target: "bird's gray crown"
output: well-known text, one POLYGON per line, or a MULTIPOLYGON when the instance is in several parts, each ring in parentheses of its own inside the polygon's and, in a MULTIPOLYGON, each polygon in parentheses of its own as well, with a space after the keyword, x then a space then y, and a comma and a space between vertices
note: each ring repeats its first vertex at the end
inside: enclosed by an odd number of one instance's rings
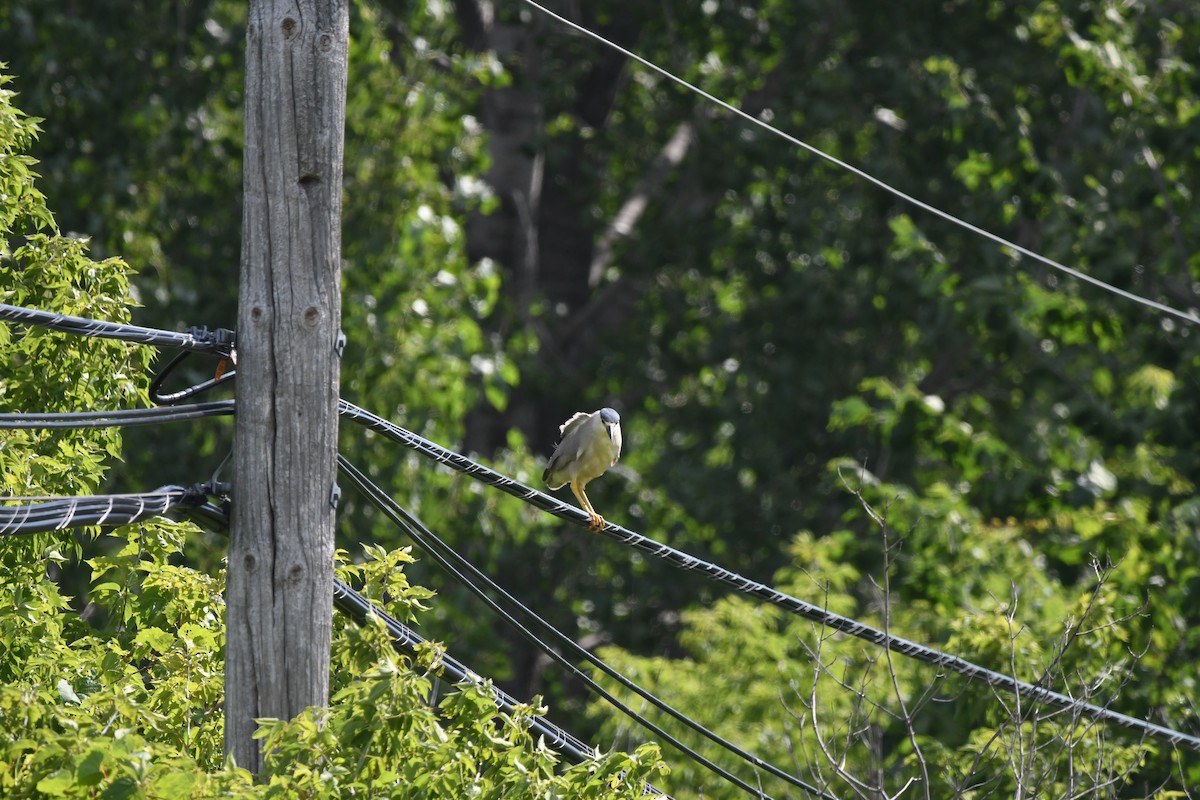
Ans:
POLYGON ((599 412, 601 420, 606 423, 611 424, 619 424, 620 420, 619 414, 613 409, 609 407, 603 407, 599 412))

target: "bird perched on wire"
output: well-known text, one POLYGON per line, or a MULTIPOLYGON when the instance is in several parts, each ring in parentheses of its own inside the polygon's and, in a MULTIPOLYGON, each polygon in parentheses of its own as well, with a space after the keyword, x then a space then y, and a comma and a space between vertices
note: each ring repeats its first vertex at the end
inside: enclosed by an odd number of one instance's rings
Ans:
POLYGON ((590 519, 590 529, 597 531, 602 530, 606 522, 592 507, 584 491, 586 484, 601 475, 617 462, 621 452, 622 438, 619 415, 614 409, 606 407, 592 413, 578 412, 560 426, 561 439, 554 451, 543 474, 543 480, 551 490, 556 490, 567 484, 590 519))

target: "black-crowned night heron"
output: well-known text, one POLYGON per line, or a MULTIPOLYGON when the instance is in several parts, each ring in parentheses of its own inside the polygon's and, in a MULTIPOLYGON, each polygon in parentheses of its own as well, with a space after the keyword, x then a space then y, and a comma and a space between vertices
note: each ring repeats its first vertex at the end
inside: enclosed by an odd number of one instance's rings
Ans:
POLYGON ((560 426, 561 439, 554 451, 543 474, 543 480, 551 490, 556 490, 568 484, 585 512, 589 515, 591 529, 598 531, 604 527, 604 520, 592 507, 584 491, 586 484, 601 475, 618 461, 622 445, 622 437, 619 414, 613 409, 606 407, 592 413, 578 412, 560 426))

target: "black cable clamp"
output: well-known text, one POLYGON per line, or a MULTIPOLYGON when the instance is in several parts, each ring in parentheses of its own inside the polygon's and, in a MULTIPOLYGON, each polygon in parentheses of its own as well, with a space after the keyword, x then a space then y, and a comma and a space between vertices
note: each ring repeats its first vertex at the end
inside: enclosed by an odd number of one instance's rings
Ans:
POLYGON ((197 521, 204 521, 215 524, 218 528, 226 528, 230 525, 231 507, 230 494, 232 490, 232 483, 221 482, 213 478, 206 482, 194 484, 184 488, 183 509, 197 521))
POLYGON ((198 506, 209 502, 210 497, 223 501, 227 501, 232 490, 232 483, 228 482, 218 481, 214 478, 204 482, 199 482, 184 488, 183 500, 188 504, 198 506))
POLYGON ((191 326, 185 332, 201 343, 205 343, 214 345, 213 353, 235 360, 234 355, 236 347, 236 331, 228 328, 217 328, 211 331, 205 326, 191 326))

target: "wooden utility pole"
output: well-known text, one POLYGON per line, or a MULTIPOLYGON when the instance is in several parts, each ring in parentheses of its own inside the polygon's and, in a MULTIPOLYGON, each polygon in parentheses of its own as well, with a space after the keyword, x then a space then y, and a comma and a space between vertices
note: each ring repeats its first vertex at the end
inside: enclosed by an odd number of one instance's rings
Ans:
POLYGON ((255 718, 289 718, 309 707, 328 704, 334 543, 337 416, 339 372, 341 190, 348 47, 348 0, 249 0, 245 95, 244 211, 238 317, 235 464, 231 541, 228 560, 225 753, 255 773, 262 767, 255 718))

